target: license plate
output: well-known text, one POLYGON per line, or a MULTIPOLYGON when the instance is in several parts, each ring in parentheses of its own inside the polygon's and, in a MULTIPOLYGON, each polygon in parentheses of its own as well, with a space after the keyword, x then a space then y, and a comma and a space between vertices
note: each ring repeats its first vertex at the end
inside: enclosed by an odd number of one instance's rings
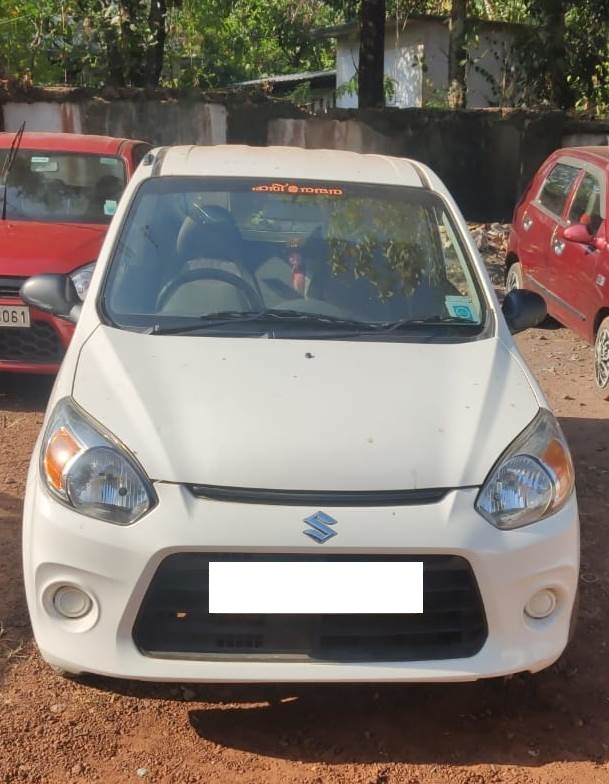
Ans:
POLYGON ((12 306, 0 305, 0 327, 11 327, 22 328, 31 326, 30 317, 30 312, 28 306, 12 306))
POLYGON ((423 562, 209 562, 209 612, 213 614, 278 614, 394 614, 423 612, 423 562))

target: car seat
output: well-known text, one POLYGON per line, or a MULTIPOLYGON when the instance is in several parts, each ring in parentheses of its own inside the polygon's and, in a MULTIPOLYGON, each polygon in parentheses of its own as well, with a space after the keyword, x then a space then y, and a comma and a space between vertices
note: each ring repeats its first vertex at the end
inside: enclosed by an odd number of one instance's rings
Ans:
POLYGON ((195 270, 216 270, 240 277, 257 291, 256 281, 243 262, 244 249, 242 237, 234 219, 228 210, 218 206, 193 205, 193 212, 185 218, 177 236, 176 247, 177 272, 160 293, 158 302, 163 312, 196 317, 211 313, 234 310, 241 311, 251 311, 251 303, 239 288, 221 280, 193 279, 195 270), (185 281, 180 284, 181 277, 185 281))

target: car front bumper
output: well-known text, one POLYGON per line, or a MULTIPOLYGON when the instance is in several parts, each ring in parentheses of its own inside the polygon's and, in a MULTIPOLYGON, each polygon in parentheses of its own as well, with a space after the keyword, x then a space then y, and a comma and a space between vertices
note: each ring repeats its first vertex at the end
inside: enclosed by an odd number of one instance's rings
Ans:
MULTIPOLYGON (((22 328, 0 327, 0 372, 43 374, 56 374, 74 331, 74 325, 65 320, 33 308, 30 309, 31 327, 22 328)), ((15 298, 0 298, 0 305, 23 306, 23 301, 15 298)))
POLYGON ((235 682, 436 682, 467 681, 526 671, 537 672, 555 661, 566 647, 578 578, 579 558, 579 525, 575 495, 559 513, 537 524, 514 531, 499 532, 474 511, 475 488, 450 492, 440 503, 418 506, 330 509, 339 534, 320 546, 303 535, 303 519, 317 509, 198 500, 182 486, 157 483, 159 505, 135 525, 121 527, 84 517, 54 502, 43 487, 33 460, 24 510, 24 565, 27 597, 36 642, 45 660, 63 670, 150 681, 235 682), (206 659, 158 658, 140 653, 133 640, 133 628, 142 601, 160 562, 173 553, 246 553, 319 555, 320 551, 351 556, 450 554, 467 559, 474 573, 484 606, 488 635, 479 652, 466 658, 419 661, 361 662, 254 660, 248 656, 231 660, 218 656, 206 659), (48 593, 61 583, 81 586, 95 599, 92 614, 78 621, 61 620, 48 610, 48 593), (552 587, 559 600, 551 617, 537 622, 525 617, 523 606, 538 589, 552 587))

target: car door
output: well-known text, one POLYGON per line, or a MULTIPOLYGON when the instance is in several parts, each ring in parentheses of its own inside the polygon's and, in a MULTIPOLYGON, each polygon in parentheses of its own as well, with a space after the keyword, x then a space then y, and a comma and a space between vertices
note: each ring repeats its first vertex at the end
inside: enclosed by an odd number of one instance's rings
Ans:
POLYGON ((595 246, 594 241, 597 236, 604 235, 606 227, 606 177, 604 172, 591 164, 585 163, 577 180, 574 194, 568 206, 567 221, 569 225, 584 223, 588 229, 591 241, 590 246, 556 237, 553 243, 553 278, 552 287, 555 294, 559 320, 589 340, 592 334, 594 319, 607 297, 605 290, 606 281, 601 269, 604 265, 606 249, 602 245, 595 246))
POLYGON ((564 215, 566 205, 579 172, 576 166, 557 159, 548 166, 539 189, 522 213, 519 245, 521 261, 526 278, 525 286, 538 291, 545 299, 550 313, 555 309, 552 294, 552 275, 553 259, 551 255, 552 244, 559 227, 566 225, 564 215))

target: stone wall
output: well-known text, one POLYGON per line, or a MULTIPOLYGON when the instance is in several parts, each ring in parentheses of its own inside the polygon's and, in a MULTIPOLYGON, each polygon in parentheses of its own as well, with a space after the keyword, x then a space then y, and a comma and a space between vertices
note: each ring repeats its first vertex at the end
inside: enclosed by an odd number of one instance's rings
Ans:
POLYGON ((559 146, 609 144, 609 121, 586 121, 567 118, 563 113, 486 110, 454 112, 430 109, 339 110, 313 117, 289 103, 257 96, 229 95, 211 96, 129 92, 95 95, 86 91, 36 90, 26 94, 0 95, 0 128, 14 132, 25 119, 28 131, 64 131, 134 137, 162 145, 186 143, 209 144, 294 145, 309 148, 326 148, 411 157, 428 164, 443 178, 468 219, 482 221, 509 220, 516 200, 540 163, 559 146))

